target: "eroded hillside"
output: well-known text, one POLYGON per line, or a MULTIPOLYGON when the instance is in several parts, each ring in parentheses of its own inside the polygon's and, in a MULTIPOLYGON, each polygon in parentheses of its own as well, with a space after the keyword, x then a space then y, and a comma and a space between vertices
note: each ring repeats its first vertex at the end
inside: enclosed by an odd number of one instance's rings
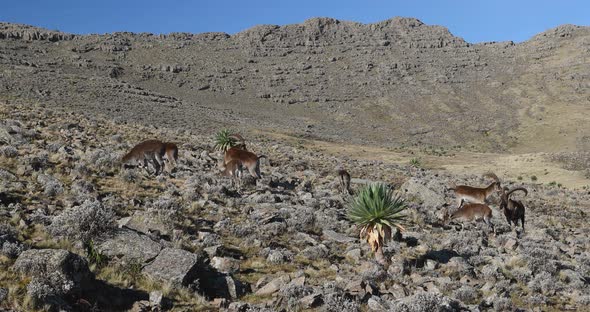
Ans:
POLYGON ((0 24, 0 96, 10 101, 37 102, 81 112, 89 112, 123 120, 140 122, 149 125, 201 130, 210 133, 220 124, 229 124, 242 129, 263 128, 284 133, 326 140, 388 146, 455 146, 472 151, 556 152, 588 149, 588 92, 590 85, 590 29, 567 24, 544 32, 523 43, 504 42, 472 44, 454 36, 444 27, 426 25, 416 19, 397 18, 373 24, 363 24, 315 17, 300 24, 281 26, 257 26, 231 36, 223 33, 176 33, 165 35, 122 33, 99 35, 72 35, 20 25, 0 24))

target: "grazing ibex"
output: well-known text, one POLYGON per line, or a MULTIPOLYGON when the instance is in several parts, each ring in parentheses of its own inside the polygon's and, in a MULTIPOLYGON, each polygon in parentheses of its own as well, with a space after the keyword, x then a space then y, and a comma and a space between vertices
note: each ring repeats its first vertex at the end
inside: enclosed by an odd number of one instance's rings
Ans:
POLYGON ((528 195, 528 191, 523 187, 517 187, 511 190, 506 187, 502 189, 500 208, 503 212, 511 228, 513 222, 516 229, 519 220, 521 221, 523 234, 525 230, 525 207, 520 201, 511 199, 510 196, 513 192, 518 191, 523 191, 525 195, 528 195))
POLYGON ((463 202, 478 203, 483 204, 488 197, 493 193, 501 190, 501 184, 499 178, 493 173, 488 173, 483 176, 492 177, 495 181, 488 186, 484 188, 473 187, 464 185, 460 185, 450 188, 454 191, 456 196, 457 204, 460 208, 463 202))
POLYGON ((224 159, 224 164, 226 165, 233 160, 240 161, 243 166, 247 168, 249 172, 253 177, 258 179, 262 178, 260 171, 260 158, 266 158, 266 156, 264 155, 257 156, 257 155, 253 153, 236 147, 232 147, 225 152, 224 159))
POLYGON ((122 166, 129 165, 147 168, 149 163, 152 163, 155 170, 155 175, 161 174, 162 167, 165 167, 166 171, 171 172, 176 163, 178 156, 178 147, 173 143, 165 143, 159 140, 147 140, 136 145, 126 154, 122 158, 122 166), (168 160, 168 167, 164 161, 164 160, 168 160))
POLYGON ((341 192, 346 194, 352 195, 353 193, 350 187, 351 178, 349 173, 344 169, 338 169, 338 173, 340 181, 340 186, 341 192))
POLYGON ((461 207, 451 214, 446 213, 445 220, 445 224, 455 219, 461 219, 465 221, 478 221, 483 220, 490 228, 495 233, 495 229, 491 221, 492 215, 492 211, 490 207, 484 204, 476 203, 464 203, 461 207))

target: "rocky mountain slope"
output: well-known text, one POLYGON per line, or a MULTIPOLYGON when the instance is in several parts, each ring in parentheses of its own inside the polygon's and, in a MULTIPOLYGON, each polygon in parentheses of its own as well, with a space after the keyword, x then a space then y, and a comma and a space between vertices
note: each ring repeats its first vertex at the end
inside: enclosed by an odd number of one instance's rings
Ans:
POLYGON ((490 233, 486 225, 475 223, 443 225, 440 218, 444 205, 455 201, 448 187, 452 182, 482 185, 490 182, 475 175, 457 176, 410 166, 335 157, 263 135, 248 136, 250 149, 270 157, 262 166, 263 177, 259 182, 247 181, 239 192, 218 174, 212 136, 190 131, 149 127, 52 109, 47 105, 1 103, 0 112, 0 308, 17 311, 46 310, 98 311, 220 310, 233 311, 442 311, 587 310, 590 306, 590 235, 587 223, 589 190, 571 191, 558 186, 509 181, 502 176, 504 185, 527 187, 530 195, 520 198, 526 205, 526 232, 511 230, 492 199, 497 236, 490 233), (354 190, 371 181, 382 181, 397 189, 408 202, 408 230, 386 245, 384 252, 392 264, 385 268, 375 262, 367 243, 358 239, 358 230, 344 217, 349 198, 341 196, 334 167, 345 166, 353 176, 354 190), (140 169, 121 169, 119 159, 132 145, 148 137, 177 142, 180 148, 179 165, 171 175, 152 176, 140 169))
POLYGON ((444 27, 426 25, 413 18, 396 18, 373 24, 363 24, 326 18, 314 18, 299 24, 282 26, 262 25, 231 35, 223 33, 173 33, 166 35, 119 33, 99 35, 75 35, 28 26, 0 23, 0 96, 6 100, 39 103, 151 125, 212 132, 215 125, 228 124, 241 129, 262 129, 341 142, 368 143, 386 146, 457 146, 474 151, 571 151, 589 148, 588 95, 590 84, 590 28, 566 25, 543 32, 523 43, 504 42, 471 44, 453 35, 444 27))

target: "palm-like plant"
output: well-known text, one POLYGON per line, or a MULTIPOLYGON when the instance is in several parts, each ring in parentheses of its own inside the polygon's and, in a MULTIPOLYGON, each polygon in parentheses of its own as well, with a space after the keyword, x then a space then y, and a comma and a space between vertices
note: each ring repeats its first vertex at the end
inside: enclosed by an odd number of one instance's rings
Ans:
POLYGON ((406 220, 404 215, 400 213, 406 208, 405 201, 398 195, 394 195, 392 190, 383 184, 373 184, 364 187, 353 200, 350 204, 347 212, 348 218, 360 228, 360 239, 366 239, 375 254, 375 258, 379 263, 386 264, 387 262, 383 254, 382 247, 384 243, 392 237, 392 228, 397 228, 402 231, 405 230, 402 224, 406 220))
POLYGON ((223 152, 227 151, 230 148, 236 145, 237 141, 235 137, 231 135, 233 134, 231 133, 233 132, 228 129, 222 129, 216 134, 215 139, 215 149, 219 150, 223 152))

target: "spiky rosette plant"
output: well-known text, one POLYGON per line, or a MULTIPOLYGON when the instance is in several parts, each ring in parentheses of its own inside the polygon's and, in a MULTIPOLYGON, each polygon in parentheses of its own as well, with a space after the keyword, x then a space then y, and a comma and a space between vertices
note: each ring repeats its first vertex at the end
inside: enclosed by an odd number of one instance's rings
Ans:
POLYGON ((347 213, 349 220, 356 224, 360 229, 360 240, 365 239, 371 247, 376 259, 379 263, 386 264, 387 262, 383 254, 382 245, 392 237, 392 229, 397 228, 402 231, 405 230, 402 224, 405 223, 406 217, 401 212, 406 209, 405 201, 399 195, 394 195, 393 191, 384 184, 372 184, 362 188, 349 205, 347 213))
POLYGON ((237 140, 233 135, 232 137, 232 133, 233 132, 228 129, 221 129, 215 136, 215 149, 224 152, 226 151, 237 144, 237 140))

